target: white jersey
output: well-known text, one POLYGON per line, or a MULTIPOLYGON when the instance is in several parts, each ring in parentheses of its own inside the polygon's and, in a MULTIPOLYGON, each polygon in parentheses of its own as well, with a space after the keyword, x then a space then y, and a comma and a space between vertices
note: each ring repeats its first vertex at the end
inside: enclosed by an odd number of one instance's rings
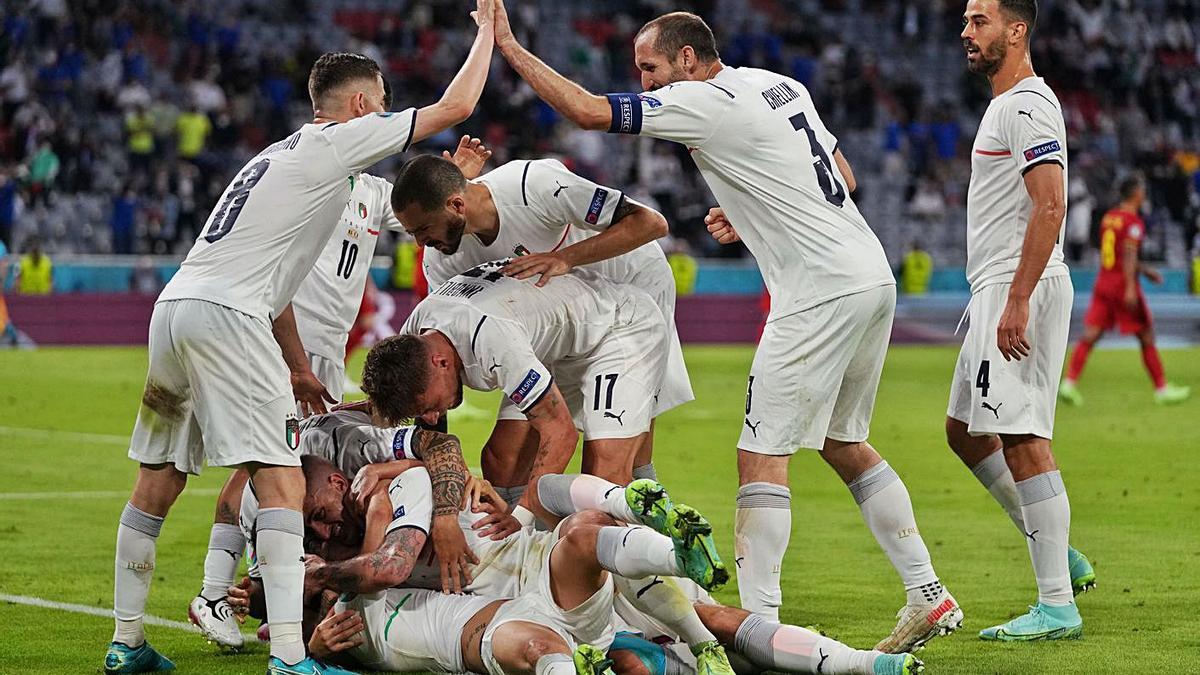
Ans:
POLYGON ((617 317, 617 307, 628 293, 638 293, 634 288, 613 284, 588 270, 576 270, 554 278, 543 287, 536 287, 536 277, 522 281, 499 273, 507 259, 483 264, 453 277, 433 290, 413 311, 400 333, 417 335, 433 329, 443 334, 453 345, 463 364, 465 385, 479 391, 501 390, 524 413, 537 404, 552 384, 551 367, 562 359, 589 354, 610 333, 617 317))
MULTIPOLYGON (((1032 202, 1022 178, 1033 167, 1047 162, 1058 163, 1063 169, 1064 199, 1067 192, 1067 139, 1064 120, 1058 99, 1042 78, 1030 77, 1019 82, 1011 89, 992 100, 981 122, 972 150, 972 168, 967 200, 967 275, 973 293, 992 283, 1011 282, 1019 261, 1032 210, 1032 202)), ((1062 229, 1042 278, 1061 276, 1069 273, 1063 257, 1062 229)))
POLYGON ((336 606, 338 612, 348 609, 357 611, 364 621, 363 644, 346 652, 360 665, 373 670, 389 672, 436 672, 459 673, 466 671, 462 656, 461 640, 463 629, 473 616, 496 600, 488 597, 443 594, 439 591, 407 588, 392 588, 377 593, 361 595, 344 594, 336 606))
POLYGON ((332 236, 361 171, 385 157, 408 149, 415 123, 415 108, 401 112, 372 114, 345 123, 307 124, 287 138, 270 146, 248 162, 225 191, 184 262, 160 295, 159 300, 196 299, 212 302, 253 316, 271 320, 284 309, 332 236))
POLYGON ((348 477, 353 478, 361 469, 369 464, 400 460, 423 459, 413 444, 417 426, 378 427, 373 424, 369 414, 356 410, 341 410, 325 414, 312 416, 301 422, 299 452, 303 456, 318 456, 332 463, 348 477))
MULTIPOLYGON (((543 252, 552 252, 594 236, 612 225, 614 216, 626 196, 620 191, 599 185, 569 171, 556 159, 512 161, 472 181, 487 186, 498 212, 499 228, 496 240, 486 245, 474 234, 465 234, 455 254, 448 256, 432 248, 425 249, 424 269, 430 288, 440 285, 456 274, 488 261, 543 252)), ((584 266, 616 282, 634 284, 656 297, 658 288, 667 282, 673 287, 673 276, 664 254, 657 242, 651 242, 620 256, 584 266)))
POLYGON ((805 87, 791 78, 763 70, 724 67, 709 81, 681 81, 644 94, 610 94, 613 119, 611 132, 644 135, 685 144, 717 200, 758 263, 772 298, 770 320, 781 318, 835 298, 895 283, 882 246, 856 207, 833 160, 838 140, 823 124, 805 87))
POLYGON ((357 316, 378 237, 382 230, 404 231, 390 205, 392 184, 384 179, 363 172, 355 183, 333 233, 312 269, 304 279, 292 300, 299 334, 306 351, 336 361, 344 360, 348 334, 357 316))

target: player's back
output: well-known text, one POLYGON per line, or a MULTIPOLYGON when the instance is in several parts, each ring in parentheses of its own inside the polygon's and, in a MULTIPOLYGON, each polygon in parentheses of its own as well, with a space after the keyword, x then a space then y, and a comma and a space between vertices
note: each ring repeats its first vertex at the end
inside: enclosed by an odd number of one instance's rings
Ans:
POLYGON ((159 300, 196 299, 213 302, 257 317, 272 318, 284 309, 330 238, 360 170, 408 146, 414 109, 402 113, 370 115, 342 123, 306 124, 290 136, 270 146, 248 161, 228 186, 200 232, 191 251, 160 296, 159 300))
MULTIPOLYGON (((1126 247, 1132 242, 1136 251, 1144 236, 1144 223, 1137 214, 1118 208, 1114 208, 1107 212, 1101 220, 1100 235, 1100 266, 1096 284, 1096 292, 1105 295, 1111 295, 1119 299, 1123 296, 1126 282, 1124 268, 1126 258, 1129 252, 1126 247)), ((1138 281, 1136 273, 1133 280, 1138 281)))
POLYGON ((642 134, 685 142, 715 197, 759 265, 773 299, 771 317, 778 318, 854 292, 894 283, 883 248, 859 211, 833 158, 839 142, 823 123, 807 89, 794 79, 761 69, 724 67, 709 81, 682 81, 642 96, 642 134))

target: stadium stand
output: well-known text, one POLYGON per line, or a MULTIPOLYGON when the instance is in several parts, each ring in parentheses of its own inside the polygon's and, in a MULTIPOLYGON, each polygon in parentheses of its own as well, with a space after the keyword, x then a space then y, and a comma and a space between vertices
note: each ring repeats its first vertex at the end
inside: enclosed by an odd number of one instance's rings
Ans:
MULTIPOLYGON (((323 50, 360 51, 384 64, 397 104, 430 99, 468 47, 468 19, 457 1, 305 0, 202 2, 156 0, 37 0, 0 8, 0 238, 16 251, 36 235, 49 253, 183 254, 234 170, 251 154, 307 119, 306 72, 323 50)), ((967 75, 957 37, 962 3, 948 0, 715 0, 665 3, 660 0, 610 0, 602 4, 540 0, 520 3, 515 9, 535 51, 594 90, 627 91, 639 88, 629 44, 642 21, 664 10, 688 7, 727 31, 718 37, 728 65, 760 66, 790 73, 809 87, 860 177, 857 201, 897 265, 914 240, 921 240, 938 266, 961 266, 965 253, 965 201, 970 139, 988 97, 984 80, 967 75)), ((1151 205, 1146 255, 1180 268, 1189 262, 1200 209, 1200 81, 1196 38, 1200 9, 1183 0, 1060 0, 1043 2, 1041 24, 1057 27, 1035 43, 1034 61, 1064 103, 1071 141, 1072 205, 1068 238, 1074 260, 1093 266, 1096 222, 1112 200, 1117 177, 1136 168, 1149 178, 1151 205)), ((715 248, 700 220, 713 201, 682 148, 581 132, 563 122, 506 68, 497 68, 479 110, 461 130, 481 137, 496 150, 495 163, 522 157, 560 155, 573 169, 657 205, 668 217, 676 247, 701 256, 743 256, 741 247, 715 248)), ((424 144, 427 151, 452 146, 457 137, 447 134, 424 144)), ((395 161, 376 168, 387 176, 395 161)))

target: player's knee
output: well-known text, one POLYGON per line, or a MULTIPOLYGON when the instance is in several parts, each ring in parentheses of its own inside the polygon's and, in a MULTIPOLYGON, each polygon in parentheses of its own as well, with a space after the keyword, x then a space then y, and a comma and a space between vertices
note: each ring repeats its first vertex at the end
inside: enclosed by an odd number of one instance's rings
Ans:
POLYGON ((568 653, 565 645, 560 641, 553 640, 543 634, 526 638, 519 651, 521 663, 515 664, 518 669, 532 672, 541 658, 549 654, 562 653, 568 653))
POLYGON ((968 451, 970 447, 970 436, 968 432, 967 425, 961 421, 951 417, 947 417, 945 421, 945 431, 947 443, 954 452, 961 455, 968 451))
POLYGON ((590 529, 597 526, 601 527, 618 525, 617 521, 606 513, 593 509, 587 509, 574 514, 564 519, 559 527, 560 538, 576 530, 585 529, 590 529))

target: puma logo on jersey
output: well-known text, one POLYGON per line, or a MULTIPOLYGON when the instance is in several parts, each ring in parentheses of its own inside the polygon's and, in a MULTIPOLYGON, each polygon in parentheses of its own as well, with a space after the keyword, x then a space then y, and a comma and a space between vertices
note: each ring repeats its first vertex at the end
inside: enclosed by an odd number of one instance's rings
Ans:
POLYGON ((823 673, 823 666, 825 662, 829 657, 829 654, 824 653, 823 649, 819 649, 820 660, 817 666, 816 673, 823 673))
POLYGON ((558 187, 553 194, 556 199, 562 191, 570 187, 563 185, 556 180, 555 182, 558 187))
POLYGON ((1030 120, 1032 123, 1033 119, 1031 112, 1033 111, 1028 111, 1018 110, 1017 112, 1018 116, 1024 115, 1028 117, 1029 117, 1030 120))
POLYGON ((489 372, 494 372, 497 368, 501 367, 501 364, 498 364, 493 358, 493 362, 492 365, 488 368, 489 372))
POLYGON ((761 425, 762 419, 757 422, 751 425, 749 418, 747 416, 744 421, 745 426, 751 430, 754 437, 757 438, 757 428, 761 425))
POLYGON ((1041 530, 1034 530, 1031 532, 1025 532, 1025 535, 1031 540, 1036 542, 1037 541, 1035 535, 1041 530))
POLYGON ((735 560, 735 566, 739 569, 741 569, 741 563, 743 559, 744 561, 744 556, 742 557, 736 557, 735 560))
POLYGON ((664 583, 662 579, 656 576, 651 582, 636 592, 636 597, 639 598, 645 593, 649 591, 653 586, 664 583))
POLYGON ((604 418, 611 418, 616 419, 621 426, 623 426, 623 422, 622 418, 626 411, 627 410, 622 410, 620 414, 614 414, 610 411, 606 411, 602 414, 604 418))
POLYGON ((993 407, 989 403, 985 402, 981 402, 981 407, 990 411, 994 414, 997 421, 999 417, 998 413, 999 409, 1003 404, 1002 402, 993 407))

